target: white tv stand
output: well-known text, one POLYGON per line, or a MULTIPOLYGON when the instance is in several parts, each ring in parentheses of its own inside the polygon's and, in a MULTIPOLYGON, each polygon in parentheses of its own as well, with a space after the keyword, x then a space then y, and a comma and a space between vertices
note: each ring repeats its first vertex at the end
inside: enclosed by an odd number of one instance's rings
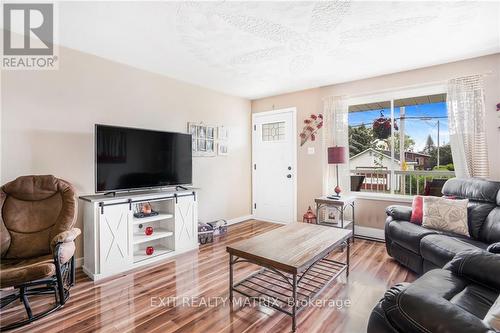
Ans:
POLYGON ((198 219, 196 189, 181 190, 145 191, 138 192, 118 193, 112 196, 106 195, 93 195, 80 197, 84 204, 84 259, 83 270, 92 280, 98 280, 159 261, 184 252, 198 248, 197 221, 198 219), (148 201, 159 214, 155 216, 140 218, 134 217, 134 206, 148 201), (153 227, 153 234, 148 236, 144 231, 147 226, 153 227), (149 245, 154 248, 154 253, 150 255, 146 254, 146 249, 149 245))

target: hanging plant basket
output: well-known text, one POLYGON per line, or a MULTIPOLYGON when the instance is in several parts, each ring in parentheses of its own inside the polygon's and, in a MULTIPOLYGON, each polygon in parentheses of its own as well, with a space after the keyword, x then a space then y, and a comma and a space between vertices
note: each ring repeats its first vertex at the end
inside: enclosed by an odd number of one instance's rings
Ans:
MULTIPOLYGON (((391 119, 384 116, 383 112, 381 110, 380 114, 381 116, 374 121, 372 126, 373 132, 375 137, 381 140, 387 139, 391 134, 391 119)), ((394 129, 398 131, 398 127, 396 121, 394 121, 394 129)))

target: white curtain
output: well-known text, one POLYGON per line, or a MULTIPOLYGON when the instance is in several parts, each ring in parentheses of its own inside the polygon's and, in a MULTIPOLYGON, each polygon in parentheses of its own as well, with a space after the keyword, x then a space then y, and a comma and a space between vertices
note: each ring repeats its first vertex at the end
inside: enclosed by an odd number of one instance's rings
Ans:
POLYGON ((485 178, 489 176, 488 158, 485 125, 485 111, 482 75, 474 75, 472 76, 463 77, 453 79, 448 82, 447 101, 451 149, 456 176, 461 178, 480 177, 485 178))
POLYGON ((335 165, 329 165, 327 157, 327 148, 335 145, 346 147, 347 153, 347 163, 343 164, 339 164, 339 184, 342 189, 342 194, 347 194, 350 190, 350 175, 348 159, 348 152, 349 148, 348 139, 348 106, 346 102, 346 98, 342 96, 331 96, 324 99, 324 129, 323 144, 324 150, 323 195, 333 194, 334 187, 336 186, 336 180, 335 165))

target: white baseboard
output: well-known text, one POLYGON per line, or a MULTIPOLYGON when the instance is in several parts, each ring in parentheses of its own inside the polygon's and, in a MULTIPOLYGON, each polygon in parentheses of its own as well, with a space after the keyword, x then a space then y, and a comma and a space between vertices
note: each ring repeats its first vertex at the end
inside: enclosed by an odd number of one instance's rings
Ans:
POLYGON ((385 240, 385 236, 384 231, 383 229, 374 228, 356 225, 355 228, 355 235, 357 235, 363 237, 375 238, 376 239, 385 240))
POLYGON ((76 268, 79 268, 83 266, 84 258, 82 257, 80 258, 76 258, 75 260, 75 264, 76 268))
POLYGON ((252 219, 253 219, 253 215, 245 215, 247 216, 242 216, 235 218, 227 220, 227 224, 230 225, 231 225, 242 222, 252 219))

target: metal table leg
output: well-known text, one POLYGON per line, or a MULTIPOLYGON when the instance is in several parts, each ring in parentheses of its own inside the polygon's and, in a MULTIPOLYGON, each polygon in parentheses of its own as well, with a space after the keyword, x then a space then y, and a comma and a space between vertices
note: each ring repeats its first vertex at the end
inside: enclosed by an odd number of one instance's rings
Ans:
POLYGON ((293 284, 292 289, 293 287, 292 296, 293 300, 292 317, 292 331, 295 332, 296 330, 296 324, 297 304, 297 275, 295 274, 293 274, 293 284))
POLYGON ((346 251, 346 263, 347 267, 346 268, 346 277, 350 276, 349 275, 350 261, 350 244, 349 240, 347 240, 346 251))
POLYGON ((355 207, 354 200, 351 204, 352 210, 352 241, 354 245, 355 237, 355 207))
POLYGON ((233 298, 233 255, 230 254, 229 257, 229 299, 232 304, 233 298))

